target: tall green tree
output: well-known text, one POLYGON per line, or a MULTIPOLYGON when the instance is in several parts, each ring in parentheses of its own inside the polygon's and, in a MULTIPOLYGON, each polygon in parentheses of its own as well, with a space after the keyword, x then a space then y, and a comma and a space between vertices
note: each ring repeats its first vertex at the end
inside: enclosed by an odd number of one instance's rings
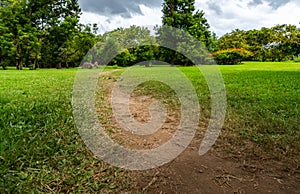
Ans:
POLYGON ((38 28, 44 31, 43 44, 48 49, 43 49, 41 53, 41 63, 40 61, 42 67, 54 67, 61 68, 62 62, 61 51, 65 49, 66 44, 65 43, 73 34, 79 24, 79 18, 81 11, 77 0, 40 0, 42 1, 34 0, 29 0, 28 4, 30 8, 30 12, 34 13, 32 16, 32 21, 36 28, 38 28))
POLYGON ((13 37, 13 35, 10 31, 10 29, 7 25, 7 19, 9 19, 9 17, 7 17, 11 14, 11 10, 9 9, 4 9, 5 6, 6 8, 9 2, 7 1, 1 1, 0 12, 0 64, 3 68, 5 70, 7 65, 12 61, 8 60, 10 59, 12 54, 13 48, 14 46, 12 41, 13 37))
MULTIPOLYGON (((209 30, 209 25, 207 21, 204 16, 204 11, 195 10, 195 0, 165 0, 163 4, 163 16, 162 20, 163 26, 169 26, 185 32, 196 38, 198 40, 207 48, 213 48, 212 44, 214 43, 211 33, 209 30)), ((171 48, 184 47, 183 46, 187 40, 176 31, 172 32, 162 29, 164 30, 157 30, 161 41, 169 42, 166 44, 173 44, 171 48), (168 33, 162 33, 166 31, 168 33)), ((175 63, 186 63, 187 61, 183 59, 181 55, 175 52, 164 48, 160 50, 164 56, 165 61, 169 61, 172 65, 175 63)))
POLYGON ((81 12, 77 0, 1 0, 0 13, 0 37, 1 43, 0 58, 0 62, 4 68, 4 64, 16 64, 17 69, 22 69, 24 65, 34 69, 37 67, 56 67, 60 68, 63 61, 65 61, 65 51, 70 45, 65 43, 72 37, 80 28, 78 20, 81 12))
POLYGON ((163 10, 162 8, 163 16, 162 21, 163 25, 170 26, 185 31, 199 40, 204 43, 208 46, 210 37, 211 37, 211 33, 209 30, 210 27, 207 20, 204 16, 204 11, 195 10, 195 0, 165 0, 163 4, 163 10))
POLYGON ((34 29, 31 23, 30 18, 26 10, 26 6, 27 2, 26 0, 9 0, 5 2, 5 6, 1 6, 0 10, 1 24, 1 28, 6 30, 1 35, 0 33, 1 39, 5 39, 6 46, 11 45, 4 50, 9 53, 9 57, 14 58, 17 69, 21 70, 23 67, 24 60, 29 58, 26 55, 35 41, 35 36, 34 29))
MULTIPOLYGON (((59 51, 59 59, 61 63, 61 66, 67 67, 74 67, 81 63, 82 60, 86 54, 94 45, 97 41, 96 35, 91 31, 96 29, 96 25, 94 25, 93 29, 88 25, 84 25, 80 24, 75 30, 73 30, 72 34, 65 43, 61 47, 59 51)), ((92 61, 93 64, 96 61, 92 61)))

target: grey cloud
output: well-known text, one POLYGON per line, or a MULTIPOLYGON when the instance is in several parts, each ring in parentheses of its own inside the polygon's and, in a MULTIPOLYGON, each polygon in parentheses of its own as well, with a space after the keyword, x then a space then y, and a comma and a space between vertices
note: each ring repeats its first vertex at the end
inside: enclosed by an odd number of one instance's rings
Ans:
POLYGON ((290 1, 288 0, 274 0, 276 1, 272 0, 271 1, 269 0, 269 4, 274 8, 276 9, 288 3, 290 1))
POLYGON ((88 12, 97 13, 95 14, 110 16, 115 15, 119 15, 123 17, 128 18, 132 17, 132 14, 142 14, 139 5, 144 5, 150 7, 160 7, 162 4, 162 0, 132 0, 128 1, 124 0, 79 0, 79 4, 82 10, 88 12))
POLYGON ((250 6, 256 6, 263 3, 263 1, 261 0, 253 0, 247 4, 250 6))
POLYGON ((208 1, 208 5, 210 9, 214 10, 217 14, 217 15, 221 15, 223 13, 221 8, 219 4, 215 2, 211 2, 213 1, 209 2, 208 1))
POLYGON ((282 6, 290 2, 290 0, 253 0, 247 5, 252 6, 256 6, 262 4, 263 2, 267 2, 273 9, 277 9, 282 6))

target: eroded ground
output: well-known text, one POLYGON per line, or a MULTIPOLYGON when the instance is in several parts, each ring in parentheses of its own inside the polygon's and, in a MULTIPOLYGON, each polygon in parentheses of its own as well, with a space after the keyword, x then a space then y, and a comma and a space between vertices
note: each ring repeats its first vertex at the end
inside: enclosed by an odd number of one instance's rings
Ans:
MULTIPOLYGON (((228 153, 223 146, 231 146, 226 142, 226 138, 220 138, 215 146, 205 156, 198 156, 198 150, 207 124, 200 122, 198 131, 194 139, 188 148, 177 158, 171 162, 159 168, 146 171, 130 171, 129 174, 131 178, 132 188, 122 192, 127 193, 300 193, 300 171, 287 169, 288 164, 284 164, 279 161, 269 160, 267 156, 253 156, 250 154, 241 154, 245 148, 235 149, 236 153, 228 153)), ((100 78, 101 84, 99 95, 98 114, 100 115, 102 124, 110 135, 112 139, 129 148, 134 149, 151 149, 157 147, 170 139, 178 127, 180 118, 180 114, 177 107, 172 107, 168 108, 168 114, 165 122, 160 130, 152 135, 144 136, 134 135, 120 127, 113 116, 110 104, 110 94, 116 79, 110 72, 104 72, 100 78)), ((130 109, 131 113, 137 121, 142 123, 149 121, 149 106, 155 99, 148 95, 132 94, 130 101, 130 109)), ((248 145, 252 146, 251 141, 248 145)))

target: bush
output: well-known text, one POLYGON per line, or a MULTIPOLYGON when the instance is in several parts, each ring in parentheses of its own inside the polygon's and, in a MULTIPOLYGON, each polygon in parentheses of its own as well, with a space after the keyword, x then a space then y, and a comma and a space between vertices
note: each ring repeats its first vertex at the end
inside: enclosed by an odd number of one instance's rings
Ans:
POLYGON ((298 57, 294 56, 293 60, 295 61, 293 62, 300 62, 300 55, 296 56, 298 57))
POLYGON ((241 63, 241 61, 245 59, 250 57, 252 54, 251 52, 245 49, 241 48, 234 48, 230 49, 222 50, 212 53, 212 55, 216 63, 220 65, 221 64, 228 65, 232 65, 236 64, 241 63))

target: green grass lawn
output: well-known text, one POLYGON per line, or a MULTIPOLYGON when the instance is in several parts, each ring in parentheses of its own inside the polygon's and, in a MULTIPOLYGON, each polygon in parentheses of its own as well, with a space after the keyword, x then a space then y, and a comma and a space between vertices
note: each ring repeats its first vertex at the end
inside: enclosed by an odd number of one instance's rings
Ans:
MULTIPOLYGON (((255 148, 243 150, 258 155, 262 158, 266 158, 270 157, 284 160, 297 161, 295 167, 299 166, 300 156, 299 157, 300 147, 300 125, 299 121, 300 115, 300 64, 294 63, 260 63, 250 62, 242 65, 230 66, 220 66, 226 85, 228 109, 223 133, 224 135, 233 132, 232 138, 228 140, 233 147, 244 147, 244 140, 247 139, 255 143, 265 152, 272 156, 261 156, 260 150, 255 148)), ((243 148, 237 150, 242 152, 243 148)), ((225 148, 230 150, 230 147, 225 148)))
MULTIPOLYGON (((8 71, 0 71, 0 154, 0 193, 13 193, 17 192, 26 193, 31 191, 48 192, 59 192, 66 193, 72 191, 92 192, 99 190, 113 190, 118 189, 116 182, 119 176, 120 170, 108 166, 97 160, 86 150, 85 146, 82 142, 73 121, 71 100, 72 90, 76 70, 59 70, 15 71, 10 70, 8 71)), ((126 182, 118 185, 126 187, 126 182)))
MULTIPOLYGON (((92 154, 87 150, 80 137, 75 126, 72 115, 72 89, 76 72, 75 68, 67 70, 54 70, 18 71, 12 70, 0 71, 0 189, 0 193, 28 192, 32 191, 43 192, 80 192, 110 191, 117 192, 131 186, 124 177, 127 173, 117 168, 111 167, 94 158, 92 154)), ((241 65, 231 66, 220 66, 226 84, 228 104, 227 115, 222 138, 228 141, 234 147, 244 146, 243 141, 249 140, 275 159, 294 161, 299 165, 300 141, 299 119, 300 87, 300 64, 294 63, 247 63, 241 65)), ((199 100, 204 119, 209 117, 209 92, 204 79, 196 67, 179 67, 190 78, 199 96, 199 100)), ((150 91, 159 94, 160 88, 149 88, 145 87, 145 92, 150 91)))

